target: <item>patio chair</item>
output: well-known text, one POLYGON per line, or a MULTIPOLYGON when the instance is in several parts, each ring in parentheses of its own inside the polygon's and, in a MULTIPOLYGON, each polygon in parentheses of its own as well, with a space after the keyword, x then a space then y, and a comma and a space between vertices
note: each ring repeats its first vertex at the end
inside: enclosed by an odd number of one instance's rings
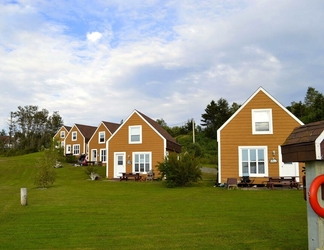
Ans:
POLYGON ((146 181, 151 180, 149 181, 153 181, 154 177, 154 172, 151 170, 150 170, 147 172, 146 181))
POLYGON ((235 178, 228 178, 227 181, 227 189, 230 189, 230 187, 237 188, 237 179, 235 178))
POLYGON ((247 186, 248 187, 252 185, 254 181, 255 180, 251 180, 249 176, 243 176, 241 179, 241 183, 239 183, 243 186, 247 186))

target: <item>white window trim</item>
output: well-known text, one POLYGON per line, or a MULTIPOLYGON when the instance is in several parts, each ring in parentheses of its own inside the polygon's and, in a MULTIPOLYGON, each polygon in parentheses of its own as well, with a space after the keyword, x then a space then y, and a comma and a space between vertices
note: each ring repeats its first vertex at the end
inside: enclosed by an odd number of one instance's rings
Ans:
POLYGON ((75 155, 80 155, 81 150, 80 145, 81 144, 73 144, 72 151, 74 156, 75 155), (79 153, 75 154, 75 147, 78 146, 79 148, 79 153))
MULTIPOLYGON (((135 172, 135 155, 140 154, 149 154, 150 165, 149 170, 152 170, 152 152, 133 152, 132 155, 132 160, 133 158, 132 165, 132 172, 135 172)), ((145 171, 143 172, 138 172, 142 174, 147 174, 147 172, 145 171)))
POLYGON ((72 133, 72 141, 77 141, 77 133, 78 132, 74 131, 72 133), (75 140, 74 138, 73 134, 74 135, 75 133, 75 140))
POLYGON ((106 163, 107 161, 107 156, 108 158, 107 153, 107 152, 106 148, 102 148, 101 150, 100 148, 100 158, 99 156, 100 161, 104 162, 102 163, 106 163), (105 152, 105 159, 106 157, 105 161, 102 161, 102 153, 104 150, 105 152))
POLYGON ((71 152, 72 148, 70 144, 68 144, 67 146, 66 144, 66 154, 71 154, 71 152), (68 148, 71 150, 67 150, 68 148))
POLYGON ((61 131, 60 134, 60 138, 65 138, 65 131, 61 131))
POLYGON ((129 144, 141 144, 142 142, 142 126, 140 125, 137 125, 133 126, 129 126, 129 132, 128 130, 129 138, 129 144), (132 133, 131 135, 132 128, 139 128, 140 132, 139 134, 140 138, 140 140, 138 141, 134 141, 136 142, 131 141, 131 137, 132 133))
POLYGON ((239 157, 238 161, 239 169, 239 176, 242 177, 243 175, 242 158, 242 149, 263 149, 264 151, 264 155, 265 173, 263 174, 249 174, 250 177, 268 177, 269 166, 268 159, 268 147, 266 146, 239 146, 238 149, 238 153, 239 157))
POLYGON ((252 134, 273 134, 273 124, 272 109, 252 109, 251 113, 252 119, 252 134), (256 124, 255 115, 258 112, 267 112, 269 116, 269 131, 256 131, 255 122, 256 124))
POLYGON ((105 131, 100 131, 98 134, 98 143, 100 144, 104 144, 106 140, 105 137, 105 131), (102 143, 100 140, 100 135, 103 134, 103 139, 104 139, 102 143))

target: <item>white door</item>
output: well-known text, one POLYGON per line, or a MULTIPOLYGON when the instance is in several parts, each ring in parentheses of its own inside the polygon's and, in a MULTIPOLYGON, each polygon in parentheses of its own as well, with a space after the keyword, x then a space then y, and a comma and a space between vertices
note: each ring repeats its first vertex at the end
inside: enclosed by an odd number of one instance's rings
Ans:
POLYGON ((92 149, 91 156, 91 161, 97 161, 97 150, 96 149, 92 149))
POLYGON ((279 163, 279 173, 280 177, 290 176, 294 177, 298 177, 296 179, 297 182, 299 182, 299 163, 297 162, 282 162, 281 148, 279 145, 278 149, 279 155, 280 156, 279 163))
POLYGON ((124 152, 114 153, 114 178, 118 178, 118 177, 122 176, 122 173, 126 172, 125 154, 124 152))

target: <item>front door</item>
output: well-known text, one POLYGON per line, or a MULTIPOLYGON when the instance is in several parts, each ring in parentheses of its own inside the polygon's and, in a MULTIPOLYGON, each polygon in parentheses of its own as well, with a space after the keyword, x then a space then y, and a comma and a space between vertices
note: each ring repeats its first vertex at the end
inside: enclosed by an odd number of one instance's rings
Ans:
POLYGON ((290 176, 295 177, 296 177, 296 181, 299 182, 299 163, 297 162, 282 162, 281 148, 279 145, 278 149, 279 155, 280 156, 279 161, 279 173, 280 177, 290 176))
POLYGON ((121 174, 125 172, 126 172, 125 154, 124 152, 114 153, 114 178, 118 178, 123 175, 121 174))
POLYGON ((91 161, 97 161, 97 150, 96 149, 92 149, 91 156, 91 161))

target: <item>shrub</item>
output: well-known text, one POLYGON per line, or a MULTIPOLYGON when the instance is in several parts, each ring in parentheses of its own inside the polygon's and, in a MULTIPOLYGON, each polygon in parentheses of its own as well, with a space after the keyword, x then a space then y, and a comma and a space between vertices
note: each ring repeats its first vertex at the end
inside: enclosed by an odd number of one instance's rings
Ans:
POLYGON ((195 182, 198 182, 201 178, 202 173, 201 172, 198 159, 195 158, 191 155, 187 153, 178 155, 174 153, 172 153, 165 157, 164 161, 158 163, 157 167, 161 175, 166 178, 165 183, 167 187, 176 187, 189 186, 195 182))
POLYGON ((46 188, 50 185, 54 183, 56 177, 56 173, 54 167, 56 164, 57 160, 59 156, 57 149, 53 147, 49 148, 51 149, 46 149, 44 152, 43 156, 39 159, 36 167, 37 167, 36 177, 35 178, 34 183, 37 187, 46 188))

